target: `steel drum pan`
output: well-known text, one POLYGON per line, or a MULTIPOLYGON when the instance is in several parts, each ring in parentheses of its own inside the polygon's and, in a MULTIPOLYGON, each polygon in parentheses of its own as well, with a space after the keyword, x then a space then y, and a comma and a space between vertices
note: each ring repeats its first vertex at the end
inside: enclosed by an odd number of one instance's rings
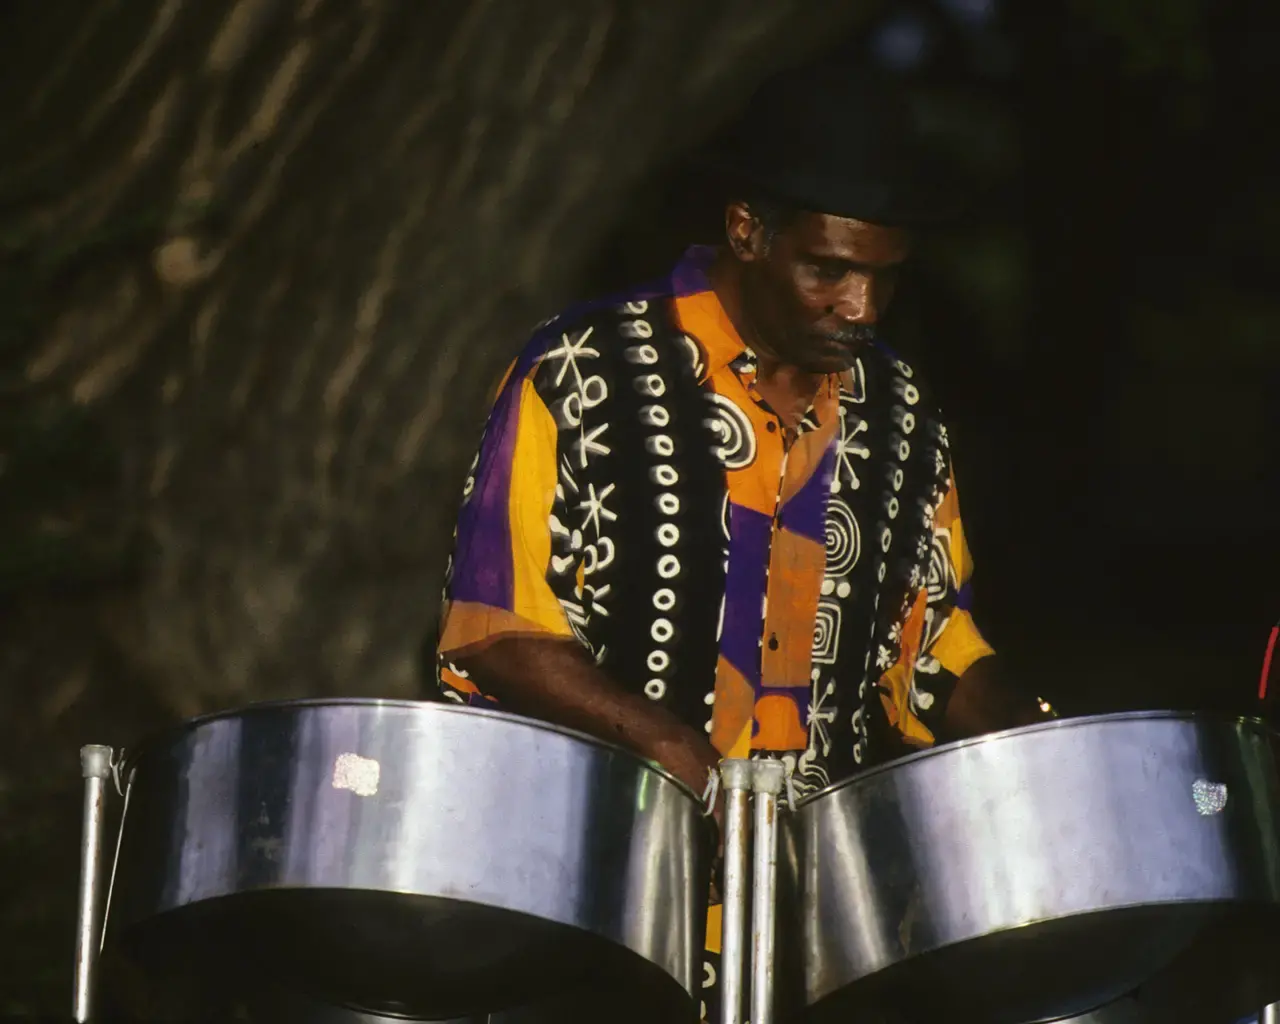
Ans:
POLYGON ((935 748, 867 772, 805 799, 786 820, 780 857, 778 975, 782 1013, 822 1024, 828 1021, 960 1019, 1000 1024, 1055 1020, 1088 1013, 1108 1004, 1152 1012, 1151 1020, 1225 1024, 1280 998, 1280 785, 1276 736, 1259 721, 1166 713, 1132 713, 1062 720, 935 748))
POLYGON ((140 748, 124 765, 129 787, 107 927, 102 976, 123 1016, 131 1013, 132 978, 166 986, 172 1014, 231 991, 269 983, 354 1012, 430 1020, 483 1014, 575 992, 604 991, 621 1016, 667 1021, 696 1020, 708 871, 709 829, 698 798, 665 772, 621 750, 579 734, 497 712, 431 703, 345 700, 280 703, 199 719, 140 748))

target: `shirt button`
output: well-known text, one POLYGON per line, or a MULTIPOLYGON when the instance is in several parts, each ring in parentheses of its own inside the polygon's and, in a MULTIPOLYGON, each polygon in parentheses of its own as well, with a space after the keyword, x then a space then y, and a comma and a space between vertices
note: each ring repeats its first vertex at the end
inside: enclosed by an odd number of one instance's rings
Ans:
POLYGON ((777 639, 776 634, 769 636, 768 645, 770 650, 777 650, 779 645, 777 639))
POLYGON ((766 423, 766 428, 768 432, 773 433, 777 430, 777 423, 771 420, 766 423))

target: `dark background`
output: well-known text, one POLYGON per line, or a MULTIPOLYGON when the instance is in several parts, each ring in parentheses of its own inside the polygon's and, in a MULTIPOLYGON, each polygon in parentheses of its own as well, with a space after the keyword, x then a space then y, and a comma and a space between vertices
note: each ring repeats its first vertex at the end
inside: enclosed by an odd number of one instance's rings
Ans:
POLYGON ((816 5, 780 0, 447 3, 286 1, 14 3, 0 5, 0 931, 11 939, 0 969, 0 1012, 61 1011, 68 1000, 80 794, 75 750, 86 741, 130 746, 147 731, 190 715, 276 696, 418 694, 456 498, 483 414, 482 399, 533 323, 571 299, 662 272, 709 211, 684 158, 772 68, 828 50, 896 67, 975 200, 964 222, 924 242, 885 330, 927 370, 948 409, 967 524, 977 563, 978 618, 1016 679, 1072 714, 1148 706, 1251 711, 1267 630, 1279 615, 1277 527, 1280 183, 1271 137, 1280 118, 1280 6, 1203 0, 943 0, 816 5))

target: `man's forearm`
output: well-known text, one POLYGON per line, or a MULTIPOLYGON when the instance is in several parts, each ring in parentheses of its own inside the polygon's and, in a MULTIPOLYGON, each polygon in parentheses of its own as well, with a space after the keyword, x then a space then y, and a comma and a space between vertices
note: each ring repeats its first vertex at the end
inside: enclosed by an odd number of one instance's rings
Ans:
POLYGON ((1039 698, 1023 694, 1006 683, 999 676, 995 658, 988 656, 974 663, 960 678, 947 706, 945 718, 945 739, 960 739, 1047 720, 1053 716, 1041 710, 1039 698))
POLYGON ((475 654, 455 660, 483 692, 495 698, 502 707, 522 715, 572 728, 620 745, 647 759, 657 761, 696 790, 706 782, 706 772, 719 757, 708 741, 666 709, 643 697, 627 691, 594 664, 586 653, 575 641, 547 638, 508 638, 497 640, 475 654))

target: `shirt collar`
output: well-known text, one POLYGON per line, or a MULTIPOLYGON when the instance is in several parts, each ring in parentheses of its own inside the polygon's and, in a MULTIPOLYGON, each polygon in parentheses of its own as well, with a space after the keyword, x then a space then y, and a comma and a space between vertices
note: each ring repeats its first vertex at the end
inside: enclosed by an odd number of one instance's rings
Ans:
POLYGON ((671 276, 678 328, 694 340, 703 351, 701 383, 742 356, 754 363, 754 355, 741 338, 714 291, 709 278, 709 272, 717 251, 709 246, 693 246, 688 249, 675 267, 671 276))

